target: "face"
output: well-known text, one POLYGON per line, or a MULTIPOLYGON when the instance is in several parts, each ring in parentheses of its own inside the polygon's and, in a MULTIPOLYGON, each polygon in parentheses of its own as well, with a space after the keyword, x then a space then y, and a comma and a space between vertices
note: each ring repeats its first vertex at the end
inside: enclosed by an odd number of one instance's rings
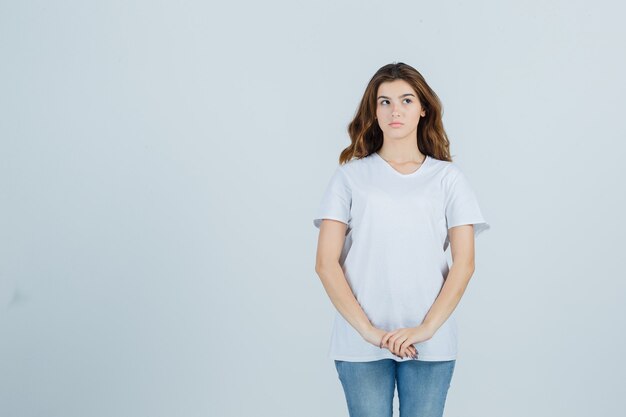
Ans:
POLYGON ((389 82, 384 82, 378 87, 376 115, 378 123, 385 137, 401 139, 409 137, 416 138, 417 134, 416 132, 420 117, 425 116, 425 112, 420 103, 416 93, 406 81, 399 79, 389 82))

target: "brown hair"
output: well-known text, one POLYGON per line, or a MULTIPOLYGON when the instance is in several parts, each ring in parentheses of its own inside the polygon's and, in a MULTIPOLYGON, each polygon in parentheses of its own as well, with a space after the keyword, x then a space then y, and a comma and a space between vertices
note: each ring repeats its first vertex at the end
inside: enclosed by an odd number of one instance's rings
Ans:
POLYGON ((399 79, 406 81, 415 91, 421 104, 425 111, 425 116, 420 118, 417 130, 417 139, 418 149, 424 154, 440 160, 452 161, 449 150, 449 141, 442 122, 442 105, 436 93, 430 88, 421 74, 411 66, 401 62, 386 64, 378 70, 368 83, 355 116, 348 126, 348 132, 352 143, 341 152, 339 159, 340 165, 354 158, 361 158, 379 150, 383 144, 383 133, 375 119, 377 106, 376 96, 380 84, 399 79))

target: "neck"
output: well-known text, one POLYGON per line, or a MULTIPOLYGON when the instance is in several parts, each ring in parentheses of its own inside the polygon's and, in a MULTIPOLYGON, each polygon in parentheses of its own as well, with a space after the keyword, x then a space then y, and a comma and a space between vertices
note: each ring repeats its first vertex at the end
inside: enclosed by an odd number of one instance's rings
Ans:
POLYGON ((378 153, 383 159, 398 162, 396 163, 415 162, 421 162, 425 159, 425 155, 419 151, 416 141, 409 143, 401 143, 385 141, 378 153))

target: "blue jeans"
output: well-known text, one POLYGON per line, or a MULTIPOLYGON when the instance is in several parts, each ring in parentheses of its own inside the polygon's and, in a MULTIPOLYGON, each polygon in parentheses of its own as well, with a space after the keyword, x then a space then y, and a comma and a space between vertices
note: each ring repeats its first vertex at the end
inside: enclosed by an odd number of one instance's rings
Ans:
POLYGON ((353 362, 338 360, 334 360, 336 369, 344 391, 350 417, 391 417, 393 413, 393 405, 394 391, 397 383, 400 417, 442 417, 446 398, 455 366, 456 360, 440 361, 425 361, 413 360, 397 362, 391 358, 367 362, 353 362))

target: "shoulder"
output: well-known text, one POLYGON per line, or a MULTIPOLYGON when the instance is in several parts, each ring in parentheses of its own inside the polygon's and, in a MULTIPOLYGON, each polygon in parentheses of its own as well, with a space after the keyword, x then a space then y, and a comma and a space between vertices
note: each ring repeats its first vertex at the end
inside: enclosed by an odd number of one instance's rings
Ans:
POLYGON ((374 157, 373 153, 369 155, 364 157, 358 158, 354 158, 342 164, 340 164, 340 168, 341 167, 347 171, 355 170, 359 168, 360 167, 365 166, 370 164, 374 157))
POLYGON ((349 179, 354 179, 358 178, 368 172, 373 163, 374 154, 369 155, 361 158, 355 158, 344 163, 339 165, 337 169, 339 171, 346 177, 349 179))
POLYGON ((431 165, 434 178, 433 179, 438 182, 440 187, 447 192, 457 187, 461 183, 465 182, 466 178, 462 168, 457 164, 455 162, 440 160, 432 158, 432 165, 431 165))
POLYGON ((462 172, 458 165, 453 162, 442 160, 437 159, 433 157, 430 157, 430 163, 433 173, 439 176, 443 179, 449 177, 454 177, 462 172))

